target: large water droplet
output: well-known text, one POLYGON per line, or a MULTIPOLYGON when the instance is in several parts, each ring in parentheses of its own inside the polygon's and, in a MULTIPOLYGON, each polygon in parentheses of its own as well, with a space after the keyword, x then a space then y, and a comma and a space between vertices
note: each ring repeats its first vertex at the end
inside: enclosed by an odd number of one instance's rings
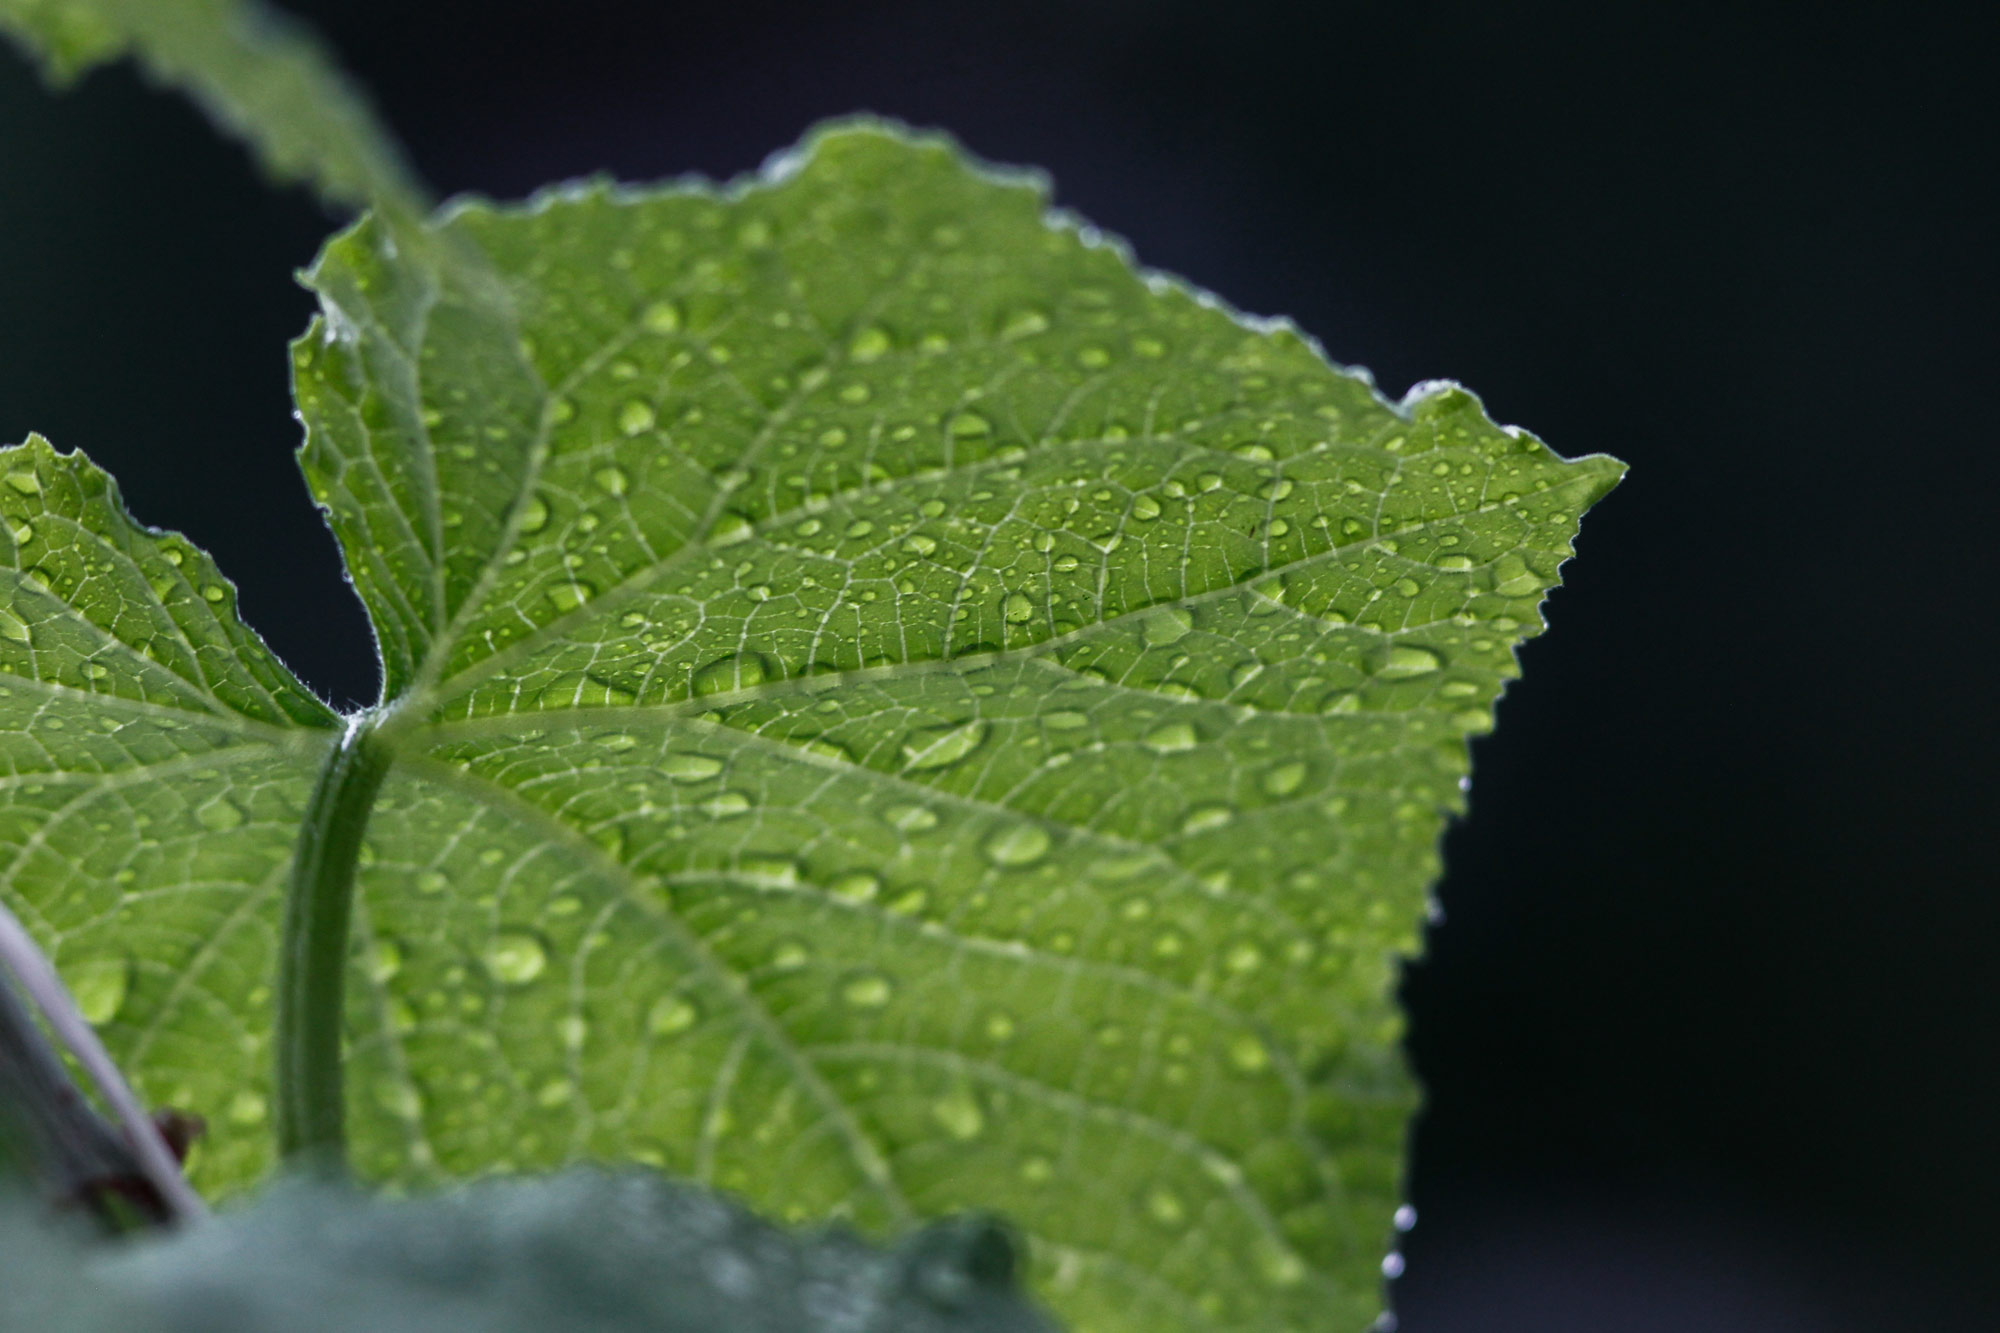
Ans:
POLYGON ((552 606, 560 613, 572 611, 582 606, 596 595, 595 585, 581 580, 552 586, 547 595, 552 606))
POLYGON ((0 637, 23 644, 30 644, 32 640, 31 632, 27 623, 11 610, 0 606, 0 637))
POLYGON ((1034 824, 1019 824, 1000 830, 986 840, 984 847, 985 854, 995 865, 1012 868, 1030 865, 1042 859, 1051 848, 1051 838, 1043 828, 1034 824))
POLYGON ((1435 652, 1422 646, 1410 644, 1397 644, 1392 647, 1376 671, 1376 676, 1391 678, 1405 678, 1436 671, 1442 664, 1442 658, 1435 652))
POLYGON ((37 474, 30 470, 17 470, 6 473, 6 483, 14 490, 25 495, 32 495, 41 492, 41 483, 37 474))
POLYGON ((1540 591, 1541 581, 1529 568, 1524 558, 1516 552, 1499 557, 1493 564, 1494 591, 1506 596, 1525 596, 1540 591))
POLYGON ((482 960, 492 976, 503 984, 522 985, 534 981, 544 970, 548 960, 545 946, 534 933, 520 929, 498 931, 483 951, 482 960))
POLYGON ((892 344, 889 334, 881 327, 871 326, 856 332, 849 345, 849 355, 852 360, 859 363, 872 362, 888 352, 892 344))
POLYGON ((621 497, 627 493, 629 486, 629 475, 621 468, 614 465, 597 470, 593 475, 596 484, 610 496, 621 497))
POLYGON ((670 752, 661 760, 660 769, 670 780, 681 783, 697 783, 712 779, 721 773, 724 766, 722 761, 708 755, 684 752, 670 752))
POLYGON ((751 519, 733 511, 725 511, 715 520, 710 529, 706 544, 711 547, 725 547, 745 541, 755 535, 755 526, 751 519))
POLYGON ((958 762, 974 751, 985 739, 990 728, 984 720, 974 720, 957 726, 922 729, 911 733, 902 746, 907 771, 920 771, 941 768, 958 762))
POLYGON ((1146 615, 1141 624, 1141 635, 1147 646, 1158 647, 1167 646, 1177 642, 1194 628, 1192 612, 1184 608, 1170 607, 1156 610, 1146 615))
POLYGON ((633 399, 624 404, 619 414, 618 423, 621 431, 628 436, 637 435, 652 428, 657 420, 653 406, 641 400, 633 399))
POLYGON ((770 676, 768 665, 762 656, 754 653, 744 653, 714 661, 698 670, 693 677, 693 691, 696 696, 706 696, 750 688, 764 683, 770 676))
POLYGON ((521 534, 531 534, 541 531, 547 524, 550 517, 550 509, 545 500, 539 495, 531 495, 521 506, 518 530, 521 534))
POLYGON ((1143 742, 1147 748, 1161 754, 1178 753, 1193 749, 1199 740, 1196 730, 1189 722, 1177 721, 1157 727, 1146 735, 1143 742))
POLYGON ((1003 617, 1008 623, 1021 624, 1029 621, 1034 617, 1035 606, 1032 600, 1025 595, 1017 592, 1008 596, 1003 605, 1003 617))

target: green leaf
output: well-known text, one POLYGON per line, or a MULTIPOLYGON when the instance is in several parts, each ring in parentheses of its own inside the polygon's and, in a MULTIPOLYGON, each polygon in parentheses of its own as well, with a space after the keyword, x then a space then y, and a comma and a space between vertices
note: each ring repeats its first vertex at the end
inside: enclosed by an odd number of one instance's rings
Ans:
POLYGON ((1017 1293, 1011 1242, 993 1223, 968 1216, 932 1225, 882 1252, 839 1230, 794 1237, 760 1222, 724 1200, 641 1173, 578 1171, 547 1179, 482 1182, 440 1197, 383 1202, 315 1181, 286 1181, 248 1206, 160 1239, 90 1251, 40 1224, 16 1201, 0 1193, 0 1326, 48 1333, 175 1333, 427 1333, 438 1328, 533 1333, 551 1329, 617 1333, 1047 1333, 1051 1326, 1017 1293))
POLYGON ((399 216, 415 216, 424 208, 423 191, 410 175, 392 136, 380 125, 366 100, 332 64, 316 39, 294 20, 253 0, 0 0, 0 31, 42 60, 52 80, 66 85, 91 68, 128 55, 137 59, 150 78, 187 91, 223 129, 251 144, 267 169, 279 179, 308 181, 327 199, 347 205, 373 204, 399 216))
MULTIPOLYGON (((391 756, 359 863, 348 1005, 350 1138, 364 1175, 405 1184, 585 1159, 639 1159, 732 1191, 779 1218, 849 1217, 872 1235, 968 1206, 1000 1211, 1028 1235, 1035 1286, 1079 1329, 1360 1328, 1375 1316, 1413 1090, 1398 1053, 1395 960, 1414 949, 1443 819, 1461 806, 1467 734, 1482 731, 1586 509, 1623 471, 1602 456, 1567 462, 1446 384, 1391 405, 1286 325, 1245 320, 1048 209, 1040 180, 973 168, 946 142, 866 124, 822 133, 756 180, 731 188, 567 188, 519 208, 467 203, 434 224, 447 245, 408 245, 367 220, 331 244, 310 276, 326 314, 294 348, 305 469, 375 624, 387 685, 369 740, 391 756)), ((198 1180, 235 1190, 262 1170, 272 936, 287 847, 330 733, 275 733, 223 779, 245 818, 212 839, 189 804, 162 859, 125 881, 81 866, 85 816, 10 812, 25 852, 10 887, 68 975, 133 959, 109 1035, 146 1087, 217 1122, 198 1180)), ((168 782, 109 777, 110 801, 191 801, 180 769, 168 782)), ((66 753, 24 721, 0 754, 66 753)), ((11 670, 41 678, 41 639, 11 670)))

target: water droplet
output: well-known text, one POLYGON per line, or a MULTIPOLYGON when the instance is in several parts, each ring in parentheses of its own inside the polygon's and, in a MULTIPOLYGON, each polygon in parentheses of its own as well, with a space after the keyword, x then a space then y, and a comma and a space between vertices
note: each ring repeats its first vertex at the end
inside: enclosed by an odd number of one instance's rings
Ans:
POLYGON ((548 600, 559 613, 565 613, 581 607, 596 595, 596 587, 589 582, 580 580, 551 587, 548 592, 548 600))
POLYGON ((679 311, 673 303, 665 300, 655 302, 647 306, 642 315, 642 322, 649 331, 658 334, 668 334, 678 330, 681 323, 679 311))
POLYGON ((621 497, 627 493, 629 486, 629 475, 621 468, 614 465, 597 470, 593 475, 596 484, 610 496, 621 497))
POLYGON ((829 894, 844 901, 858 903, 870 901, 877 897, 882 887, 882 881, 875 875, 865 872, 854 872, 840 876, 827 886, 829 894))
POLYGON ((1141 624, 1141 636, 1147 645, 1153 647, 1164 647, 1177 642, 1193 629, 1193 615, 1188 609, 1177 607, 1170 607, 1156 610, 1146 615, 1141 624))
POLYGON ((779 971, 795 971, 804 966, 809 960, 809 952, 803 944, 794 940, 779 942, 772 951, 769 962, 772 968, 779 971))
POLYGON ((920 832, 936 827, 939 822, 937 814, 927 806, 910 804, 889 807, 884 813, 885 820, 892 826, 907 832, 920 832))
POLYGON ((1493 565, 1494 591, 1506 596, 1524 596, 1539 592, 1542 580, 1528 567, 1524 558, 1517 553, 1510 553, 1500 557, 1493 565))
POLYGON ((540 939, 528 930, 508 929, 497 933, 482 952, 482 960, 490 974, 503 984, 522 985, 531 982, 541 975, 547 964, 547 952, 540 939))
POLYGON ((1171 722, 1156 728, 1146 735, 1143 742, 1147 748, 1161 754, 1177 753, 1193 749, 1197 745, 1199 738, 1195 728, 1188 722, 1171 722))
POLYGON ((922 729, 911 733, 902 746, 905 759, 904 768, 909 771, 922 771, 945 767, 960 761, 975 750, 985 739, 990 728, 984 720, 975 720, 957 726, 922 729))
POLYGON ((1151 496, 1142 494, 1136 497, 1132 503, 1130 512, 1134 519, 1140 521, 1151 521, 1158 518, 1162 511, 1160 504, 1151 496))
POLYGON ((996 865, 1010 868, 1031 865, 1044 857, 1052 846, 1050 836, 1041 826, 1033 824, 1019 824, 999 831, 987 839, 983 849, 989 860, 996 865))
POLYGON ((1417 1222, 1417 1211, 1411 1206, 1406 1204, 1398 1207, 1395 1212, 1393 1220, 1395 1229, 1400 1232, 1408 1232, 1413 1229, 1417 1222))
POLYGON ((545 500, 539 495, 530 495, 521 506, 518 532, 525 535, 538 532, 546 526, 550 517, 550 509, 545 500))
POLYGON ((751 807, 750 797, 739 791, 730 790, 719 793, 699 807, 712 818, 721 819, 733 818, 748 812, 751 807))
POLYGON ((1030 621, 1034 617, 1035 605, 1025 594, 1013 593, 1006 598, 1003 608, 1004 619, 1009 623, 1020 624, 1030 621))
POLYGON ((849 356, 854 362, 865 363, 874 361, 889 351, 892 345, 891 337, 883 328, 870 326, 856 333, 849 345, 849 356))
POLYGON ((10 609, 0 606, 0 637, 23 644, 30 644, 32 637, 28 624, 10 609))
POLYGON ((1224 956, 1224 964, 1229 971, 1237 973, 1248 973, 1257 970, 1263 962, 1263 953, 1255 944, 1247 941, 1240 941, 1230 947, 1224 956))
POLYGON ((1233 820, 1236 812, 1227 805, 1214 804, 1197 807, 1190 811, 1183 822, 1182 829, 1183 834, 1192 834, 1224 826, 1233 820))
POLYGON ((629 733, 617 732, 600 733, 593 737, 594 743, 601 748, 617 753, 628 751, 636 747, 639 743, 638 739, 629 733))
POLYGON ((232 1097, 226 1112, 228 1120, 235 1125, 245 1127, 255 1126, 263 1122, 268 1114, 268 1103, 261 1094, 248 1090, 241 1090, 232 1097))
POLYGON ((684 752, 670 752, 661 760, 660 769, 669 779, 679 783, 697 783, 712 779, 722 772, 724 766, 721 760, 704 754, 684 752))
POLYGON ((225 832, 239 827, 244 823, 245 817, 241 809, 224 797, 217 796, 200 806, 196 812, 197 821, 205 828, 214 832, 225 832))
POLYGON ((1273 767, 1265 773, 1261 784, 1266 793, 1274 797, 1287 797, 1297 792, 1304 782, 1308 774, 1307 765, 1302 762, 1290 762, 1273 767))
POLYGON ((989 434, 992 424, 983 416, 973 411, 963 411, 953 415, 948 424, 948 431, 952 436, 962 438, 989 434))
POLYGON ((698 670, 693 677, 693 691, 696 696, 706 696, 750 688, 764 683, 769 677, 768 665, 759 654, 745 653, 717 660, 698 670))
POLYGON ((17 545, 24 545, 33 541, 36 536, 36 531, 32 524, 25 520, 18 520, 11 529, 12 538, 17 545))
POLYGON ((367 953, 364 964, 366 974, 373 983, 382 984, 394 978, 400 970, 403 958, 399 945, 392 939, 382 939, 374 942, 367 953))
POLYGON ((1177 1227, 1185 1221, 1186 1212, 1184 1203, 1175 1192, 1164 1186, 1156 1186, 1147 1192, 1145 1200, 1146 1213, 1158 1224, 1169 1227, 1177 1227))
POLYGON ((14 490, 25 495, 38 494, 41 490, 41 481, 34 471, 11 471, 6 474, 7 484, 14 490))
POLYGON ((1063 731, 1084 729, 1089 726, 1089 717, 1083 713, 1069 710, 1059 710, 1047 714, 1041 719, 1043 726, 1050 730, 1063 731))
POLYGON ((794 888, 800 883, 800 868, 796 862, 786 857, 776 856, 745 855, 737 859, 737 874, 741 878, 764 887, 779 888, 794 888))
POLYGON ((985 1114, 977 1099, 969 1090, 960 1088, 933 1102, 931 1108, 932 1119, 951 1137, 962 1142, 977 1138, 985 1126, 985 1114))
POLYGON ((1395 679, 1410 677, 1436 671, 1442 664, 1442 660, 1436 652, 1421 646, 1409 644, 1397 644, 1391 648, 1382 663, 1375 671, 1377 676, 1395 679))
POLYGON ((1392 1251, 1383 1257, 1381 1264, 1381 1270, 1385 1278, 1394 1279, 1401 1277, 1405 1270, 1405 1261, 1400 1252, 1392 1251))
POLYGON ((127 960, 93 960, 62 971, 62 976, 71 993, 80 1015, 93 1026, 100 1026, 114 1019, 124 1004, 130 989, 131 965, 127 960))
POLYGON ((1013 312, 1005 318, 1000 330, 1000 338, 1008 340, 1029 336, 1046 331, 1050 326, 1050 321, 1042 311, 1030 308, 1025 308, 1013 312))
POLYGON ((853 977, 844 982, 840 991, 842 999, 849 1005, 856 1008, 875 1009, 885 1006, 893 996, 893 986, 887 978, 878 973, 868 973, 853 977))
POLYGON ((205 600, 213 604, 222 602, 227 595, 225 589, 218 585, 207 585, 202 588, 202 595, 205 600))
POLYGON ((1268 1049, 1262 1040, 1251 1034, 1243 1033, 1233 1039, 1228 1048, 1228 1058, 1231 1066, 1244 1073, 1258 1073, 1268 1068, 1270 1062, 1268 1049))
POLYGON ((1025 1182, 1038 1185, 1046 1183, 1053 1177, 1053 1163, 1045 1156, 1037 1154, 1024 1159, 1020 1168, 1020 1175, 1025 1182))
POLYGON ((1016 1035, 1017 1027, 1012 1015, 1002 1012, 996 1012, 988 1016, 984 1026, 985 1033, 989 1040, 1001 1043, 1009 1041, 1016 1035))
POLYGON ((650 1007, 646 1016, 646 1030, 653 1037, 669 1037, 688 1031, 699 1019, 699 1010, 690 1000, 677 995, 668 995, 656 1000, 650 1007))
POLYGON ((440 871, 430 870, 420 873, 416 878, 416 886, 421 893, 430 894, 441 892, 449 886, 448 877, 440 871))
POLYGON ((423 1097, 409 1082, 398 1080, 386 1080, 376 1084, 374 1091, 374 1100, 383 1110, 400 1119, 411 1121, 419 1119, 424 1111, 423 1097))
POLYGON ((618 422, 621 431, 628 436, 637 435, 652 428, 656 421, 655 411, 651 405, 641 400, 634 399, 625 403, 620 412, 618 422))
POLYGON ((749 518, 733 511, 725 511, 715 520, 708 534, 707 545, 711 547, 725 547, 747 540, 755 535, 755 526, 749 518))

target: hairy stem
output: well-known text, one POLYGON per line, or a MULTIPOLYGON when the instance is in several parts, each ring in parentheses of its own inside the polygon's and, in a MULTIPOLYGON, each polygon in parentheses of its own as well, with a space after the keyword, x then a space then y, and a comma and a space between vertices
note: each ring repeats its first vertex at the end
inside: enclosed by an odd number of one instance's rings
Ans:
POLYGON ((392 749, 377 732, 378 714, 355 716, 322 769, 300 832, 287 894, 279 961, 276 1037, 276 1126, 280 1156, 290 1162, 338 1172, 344 1166, 345 1148, 342 1073, 343 1000, 356 862, 375 797, 392 761, 392 749))

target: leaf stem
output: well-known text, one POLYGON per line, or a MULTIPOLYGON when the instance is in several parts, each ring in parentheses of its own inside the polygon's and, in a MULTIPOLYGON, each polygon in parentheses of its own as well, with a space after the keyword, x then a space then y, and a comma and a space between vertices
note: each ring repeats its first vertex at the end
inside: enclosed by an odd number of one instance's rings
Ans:
POLYGON ((276 1124, 279 1154, 289 1163, 338 1173, 345 1165, 344 1108, 342 1080, 343 992, 348 956, 355 866, 373 803, 394 756, 391 746, 377 732, 383 715, 373 711, 355 715, 322 769, 302 825, 288 887, 279 960, 276 1036, 276 1124))

